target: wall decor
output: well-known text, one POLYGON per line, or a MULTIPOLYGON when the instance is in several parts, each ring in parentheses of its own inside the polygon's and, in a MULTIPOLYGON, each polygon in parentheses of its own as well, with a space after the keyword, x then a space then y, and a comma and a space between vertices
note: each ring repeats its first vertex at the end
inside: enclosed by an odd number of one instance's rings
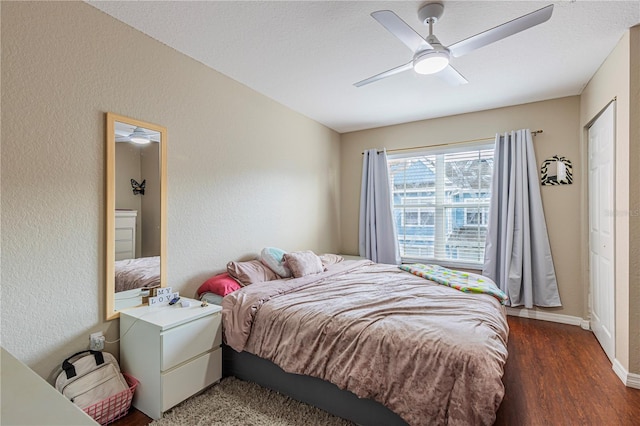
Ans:
POLYGON ((146 179, 139 183, 135 180, 134 179, 130 179, 131 184, 134 196, 135 195, 139 195, 137 194, 144 195, 145 193, 146 179))
POLYGON ((572 184, 573 180, 572 169, 572 164, 570 160, 565 157, 555 155, 543 161, 541 168, 541 185, 557 185, 572 184))

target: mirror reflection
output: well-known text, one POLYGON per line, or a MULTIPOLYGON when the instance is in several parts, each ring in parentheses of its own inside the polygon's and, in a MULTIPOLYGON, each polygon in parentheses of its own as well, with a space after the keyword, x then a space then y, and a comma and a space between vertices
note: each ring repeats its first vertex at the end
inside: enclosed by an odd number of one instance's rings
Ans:
POLYGON ((163 190, 164 162, 163 156, 166 132, 164 128, 124 117, 108 114, 108 143, 110 148, 108 156, 113 158, 107 168, 113 172, 108 181, 109 210, 107 214, 114 224, 109 226, 108 233, 107 302, 107 319, 115 318, 120 310, 140 305, 153 288, 162 286, 163 242, 163 190))

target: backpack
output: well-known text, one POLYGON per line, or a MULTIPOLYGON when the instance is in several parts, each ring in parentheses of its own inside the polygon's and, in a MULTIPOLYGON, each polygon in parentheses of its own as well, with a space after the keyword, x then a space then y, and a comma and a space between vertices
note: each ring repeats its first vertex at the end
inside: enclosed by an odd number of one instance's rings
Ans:
MULTIPOLYGON (((117 360, 110 353, 90 350, 86 350, 77 353, 64 360, 62 364, 63 371, 57 376, 55 387, 59 391, 72 402, 84 410, 92 405, 100 402, 124 391, 128 391, 129 387, 120 370, 117 360), (86 353, 90 353, 71 362, 71 360, 86 353)), ((114 418, 123 413, 108 413, 114 418)), ((128 410, 129 406, 123 406, 124 411, 128 410)))

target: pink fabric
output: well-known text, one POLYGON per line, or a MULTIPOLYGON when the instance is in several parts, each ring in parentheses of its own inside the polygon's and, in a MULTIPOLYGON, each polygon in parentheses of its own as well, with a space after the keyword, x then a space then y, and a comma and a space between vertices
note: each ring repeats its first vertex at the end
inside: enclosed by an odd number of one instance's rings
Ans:
POLYGON ((224 273, 212 277, 207 280, 198 288, 197 292, 198 296, 206 292, 210 292, 224 297, 228 294, 242 288, 228 273, 224 273))
POLYGON ((307 275, 316 274, 324 271, 324 267, 320 258, 316 254, 311 251, 302 251, 300 252, 292 252, 284 254, 283 258, 285 266, 289 268, 296 279, 307 275))
POLYGON ((120 260, 115 262, 115 282, 116 292, 125 291, 138 288, 149 288, 160 287, 160 256, 154 256, 152 257, 146 257, 131 259, 120 260))
POLYGON ((323 267, 326 268, 330 265, 331 265, 344 261, 344 259, 341 255, 326 253, 328 254, 323 254, 319 256, 321 260, 323 267))
POLYGON ((250 260, 252 261, 238 262, 232 261, 227 264, 227 273, 233 278, 242 286, 246 286, 255 283, 270 281, 279 279, 278 275, 266 266, 259 260, 250 260))
POLYGON ((221 305, 225 342, 237 351, 246 351, 273 362, 287 372, 321 378, 364 398, 371 398, 385 405, 413 426, 444 425, 492 425, 504 393, 501 379, 507 355, 508 326, 504 309, 491 295, 461 292, 402 271, 394 265, 373 264, 369 261, 344 261, 328 267, 326 272, 285 280, 273 281, 265 286, 248 286, 224 298, 221 305))

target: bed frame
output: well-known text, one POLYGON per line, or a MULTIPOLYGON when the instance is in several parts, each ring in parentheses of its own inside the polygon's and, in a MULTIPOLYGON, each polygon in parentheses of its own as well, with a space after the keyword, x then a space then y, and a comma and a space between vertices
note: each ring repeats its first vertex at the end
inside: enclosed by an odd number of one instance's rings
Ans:
POLYGON ((294 399, 314 406, 361 425, 372 426, 407 426, 406 422, 395 413, 381 404, 371 399, 363 399, 346 390, 342 390, 330 382, 317 378, 285 372, 274 363, 247 352, 239 353, 223 343, 223 376, 234 376, 242 380, 250 381, 288 396, 294 399))

